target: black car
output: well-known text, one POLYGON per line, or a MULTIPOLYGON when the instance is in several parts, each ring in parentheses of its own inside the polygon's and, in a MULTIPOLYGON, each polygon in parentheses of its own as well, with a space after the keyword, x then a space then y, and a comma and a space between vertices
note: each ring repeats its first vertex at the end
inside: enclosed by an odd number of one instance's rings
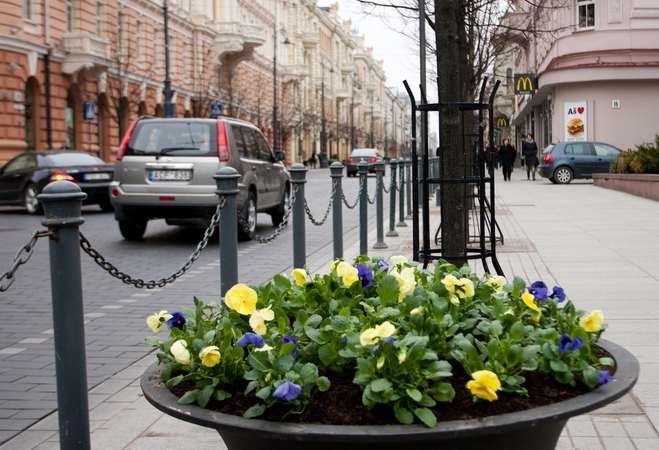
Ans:
POLYGON ((46 185, 53 181, 67 180, 78 184, 83 192, 88 195, 83 204, 99 204, 102 210, 108 212, 113 210, 109 195, 109 186, 113 176, 114 166, 106 163, 101 159, 86 152, 71 150, 45 150, 41 151, 31 151, 20 154, 5 164, 0 170, 0 205, 23 205, 29 214, 38 214, 42 212, 41 205, 36 197, 40 194, 46 185))
POLYGON ((346 167, 347 176, 356 176, 358 173, 358 166, 360 162, 364 161, 368 163, 368 173, 375 173, 375 162, 382 159, 380 152, 376 149, 370 148, 363 148, 361 149, 354 149, 347 161, 346 167))
POLYGON ((593 173, 608 173, 611 162, 623 151, 607 143, 584 141, 572 141, 551 144, 543 151, 538 169, 539 175, 549 179, 552 183, 567 184, 573 179, 592 178, 593 173))

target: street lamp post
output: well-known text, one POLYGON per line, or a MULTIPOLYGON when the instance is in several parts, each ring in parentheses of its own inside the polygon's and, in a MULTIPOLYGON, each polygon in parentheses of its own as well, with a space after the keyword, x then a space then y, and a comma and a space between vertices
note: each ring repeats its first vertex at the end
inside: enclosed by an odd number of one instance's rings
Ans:
POLYGON ((169 48, 168 25, 168 11, 167 0, 163 0, 164 29, 165 51, 165 69, 164 92, 165 99, 164 106, 164 117, 175 117, 175 106, 172 102, 173 93, 171 87, 171 82, 169 72, 169 48))

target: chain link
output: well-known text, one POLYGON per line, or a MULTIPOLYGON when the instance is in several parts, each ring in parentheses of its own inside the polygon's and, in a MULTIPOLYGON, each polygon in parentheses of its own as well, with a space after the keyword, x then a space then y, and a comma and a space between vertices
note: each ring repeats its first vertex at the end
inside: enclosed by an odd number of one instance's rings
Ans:
POLYGON ((376 188, 374 196, 372 200, 370 198, 368 194, 368 189, 367 192, 367 202, 370 204, 374 204, 378 196, 379 192, 378 187, 379 187, 380 179, 379 175, 376 179, 376 188))
POLYGON ((0 292, 6 292, 15 279, 14 275, 20 265, 24 264, 29 260, 33 253, 34 246, 40 237, 52 236, 52 232, 47 230, 38 231, 37 229, 32 235, 28 243, 19 249, 14 259, 12 267, 6 272, 0 275, 0 292), (7 284, 2 284, 3 280, 7 280, 7 284))
POLYGON ((249 225, 239 211, 238 214, 238 222, 243 228, 246 234, 253 240, 262 244, 266 244, 277 239, 283 230, 288 224, 289 218, 292 211, 292 207, 295 201, 298 189, 298 184, 294 185, 289 207, 285 212, 282 221, 272 235, 266 238, 256 234, 249 229, 249 225))
POLYGON ((306 198, 305 197, 304 204, 306 213, 313 225, 318 226, 322 226, 327 220, 331 211, 333 204, 336 191, 336 187, 338 183, 336 178, 333 179, 332 191, 330 195, 330 199, 328 207, 324 217, 320 222, 316 221, 311 212, 308 206, 306 198))
POLYGON ((199 257, 201 253, 206 247, 220 220, 220 213, 226 202, 226 197, 222 197, 217 206, 216 211, 212 218, 209 226, 206 230, 204 236, 196 248, 184 265, 180 267, 178 271, 172 273, 169 277, 146 281, 139 279, 134 279, 129 275, 120 271, 116 266, 106 261, 104 257, 96 250, 91 245, 84 235, 80 232, 80 245, 83 251, 93 258, 96 263, 114 277, 119 279, 125 283, 130 284, 139 289, 143 288, 152 289, 156 287, 163 287, 173 282, 187 271, 199 257))
POLYGON ((342 194, 342 198, 343 202, 348 209, 354 209, 357 205, 359 202, 365 182, 362 178, 360 181, 360 186, 358 194, 354 204, 350 206, 343 192, 342 194))

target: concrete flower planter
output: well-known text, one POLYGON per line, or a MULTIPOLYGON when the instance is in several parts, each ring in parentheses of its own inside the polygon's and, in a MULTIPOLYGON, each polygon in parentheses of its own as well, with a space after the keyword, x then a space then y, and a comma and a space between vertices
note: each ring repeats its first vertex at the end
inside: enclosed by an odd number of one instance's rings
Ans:
POLYGON ((646 198, 657 201, 659 201, 659 175, 653 174, 614 174, 606 173, 604 174, 593 174, 594 185, 596 186, 619 191, 646 198))
POLYGON ((479 419, 445 422, 440 422, 436 428, 430 429, 421 425, 341 426, 270 422, 223 414, 191 405, 179 405, 176 397, 166 387, 160 377, 157 364, 150 366, 142 377, 141 386, 147 400, 157 408, 167 414, 185 421, 217 430, 229 450, 389 450, 399 450, 403 448, 427 448, 446 450, 519 450, 553 450, 564 426, 570 418, 595 410, 621 397, 631 389, 637 380, 639 372, 639 364, 635 357, 623 348, 610 342, 601 340, 600 345, 613 355, 617 365, 615 380, 576 398, 531 410, 479 419))

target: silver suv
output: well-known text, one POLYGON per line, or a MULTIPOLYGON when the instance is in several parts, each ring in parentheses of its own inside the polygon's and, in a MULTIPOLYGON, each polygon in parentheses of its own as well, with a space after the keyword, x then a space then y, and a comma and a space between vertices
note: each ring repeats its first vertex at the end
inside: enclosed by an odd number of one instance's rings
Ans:
MULTIPOLYGON (((170 225, 208 226, 217 206, 216 182, 212 176, 221 168, 227 166, 235 168, 241 175, 237 205, 252 232, 256 226, 257 211, 270 214, 274 225, 280 225, 290 201, 290 177, 282 161, 286 155, 281 150, 274 155, 260 130, 249 122, 236 119, 158 118, 141 117, 132 124, 125 135, 118 151, 114 177, 110 187, 110 195, 121 233, 126 240, 138 240, 143 237, 148 220, 163 218, 170 225)), ((238 231, 240 240, 249 240, 249 235, 239 223, 238 231)))

